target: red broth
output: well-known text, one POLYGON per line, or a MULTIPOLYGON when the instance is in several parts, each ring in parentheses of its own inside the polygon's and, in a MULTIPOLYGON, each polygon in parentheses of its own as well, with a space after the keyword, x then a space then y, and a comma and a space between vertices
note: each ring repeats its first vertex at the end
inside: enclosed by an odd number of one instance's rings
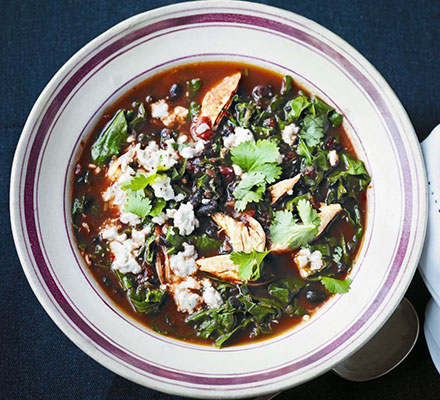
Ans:
MULTIPOLYGON (((124 313, 150 329, 175 338, 197 344, 212 344, 212 339, 204 339, 197 335, 192 324, 186 322, 187 315, 178 311, 172 296, 167 296, 158 313, 144 314, 137 311, 127 297, 127 292, 121 286, 118 278, 108 266, 113 260, 108 252, 97 261, 91 249, 95 247, 100 228, 106 220, 117 217, 118 212, 103 201, 101 194, 109 185, 110 181, 106 175, 108 167, 97 168, 91 157, 90 148, 118 110, 132 108, 134 102, 143 102, 148 110, 148 102, 168 98, 170 87, 177 83, 185 90, 186 83, 196 77, 202 81, 200 91, 190 99, 182 93, 177 99, 172 101, 172 105, 188 108, 190 101, 201 101, 206 92, 223 78, 237 71, 243 71, 237 94, 241 96, 249 96, 257 85, 270 85, 274 93, 279 93, 282 86, 283 76, 276 72, 247 64, 227 62, 206 62, 181 66, 162 72, 136 85, 105 110, 100 120, 93 129, 87 141, 82 144, 83 148, 76 164, 72 201, 82 196, 93 200, 92 210, 74 217, 74 227, 78 245, 89 269, 103 291, 124 313)), ((250 329, 243 329, 227 342, 228 345, 244 344, 281 334, 293 328, 303 320, 302 316, 291 317, 284 314, 276 323, 271 324, 272 335, 260 335, 253 338, 250 329)), ((305 290, 301 290, 297 297, 298 303, 311 317, 333 295, 322 288, 322 284, 316 281, 309 281, 305 290), (307 292, 314 290, 325 294, 325 299, 315 305, 307 299, 307 292)), ((291 252, 280 255, 269 255, 265 263, 265 270, 270 269, 271 274, 276 278, 294 277, 301 280, 291 252)), ((355 227, 345 218, 339 218, 325 230, 325 236, 339 238, 343 236, 348 242, 355 236, 355 227)), ((341 148, 356 158, 353 147, 341 124, 338 128, 330 128, 328 137, 336 140, 341 148)), ((365 192, 360 192, 356 198, 362 226, 365 226, 366 204, 365 192)), ((148 120, 139 133, 155 133, 157 138, 162 127, 155 121, 148 120)), ((340 279, 344 279, 351 268, 339 269, 334 262, 328 269, 340 279)), ((357 240, 355 247, 351 249, 348 263, 350 267, 356 257, 362 242, 362 238, 357 240)), ((251 293, 257 297, 264 294, 259 286, 250 287, 251 293)), ((179 126, 179 131, 189 134, 191 121, 179 126)), ((299 90, 308 95, 306 90, 294 83, 295 94, 299 90)), ((315 242, 319 244, 323 241, 319 237, 315 242)))

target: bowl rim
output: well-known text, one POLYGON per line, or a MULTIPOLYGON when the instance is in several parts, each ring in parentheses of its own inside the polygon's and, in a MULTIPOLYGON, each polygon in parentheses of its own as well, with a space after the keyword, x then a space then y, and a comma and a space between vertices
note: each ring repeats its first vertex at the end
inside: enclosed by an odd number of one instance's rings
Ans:
MULTIPOLYGON (((403 107, 390 87, 373 66, 359 53, 342 39, 319 24, 291 12, 266 5, 242 1, 214 1, 184 2, 144 12, 121 22, 100 35, 74 54, 53 77, 42 92, 35 103, 23 129, 14 158, 11 175, 10 204, 11 223, 15 245, 25 274, 36 296, 46 311, 62 331, 79 347, 91 357, 114 372, 140 384, 145 385, 147 381, 118 368, 118 363, 113 359, 97 351, 93 345, 79 333, 73 330, 55 307, 51 304, 47 295, 42 289, 32 269, 26 254, 25 244, 21 233, 18 200, 22 192, 19 185, 22 163, 26 154, 26 145, 30 135, 31 125, 38 121, 46 100, 57 85, 68 73, 69 69, 94 50, 97 45, 107 41, 114 35, 126 30, 140 22, 163 17, 170 13, 189 10, 193 10, 195 5, 205 8, 226 9, 231 7, 236 10, 241 11, 251 8, 253 12, 260 12, 264 15, 270 15, 294 22, 300 22, 320 33, 326 38, 341 47, 366 69, 375 79, 387 96, 388 104, 392 104, 401 121, 409 140, 416 144, 414 158, 418 172, 423 181, 419 185, 425 188, 424 197, 422 193, 419 208, 422 226, 418 228, 418 236, 413 247, 417 250, 411 260, 407 265, 408 273, 405 281, 399 283, 399 295, 394 297, 383 313, 384 317, 380 323, 370 324, 375 326, 368 336, 364 337, 357 344, 357 348, 367 341, 386 321, 399 303, 411 281, 417 267, 417 263, 421 253, 426 230, 427 214, 427 189, 426 177, 421 150, 412 125, 403 107)), ((207 392, 189 388, 165 386, 149 382, 148 387, 174 394, 188 395, 205 398, 210 397, 241 397, 267 393, 274 390, 271 385, 270 391, 263 386, 258 389, 244 389, 233 393, 219 390, 207 392)), ((284 389, 301 383, 329 370, 331 365, 317 372, 311 373, 293 382, 289 379, 278 384, 279 389, 284 389)), ((347 357, 357 349, 344 353, 343 358, 347 357)))

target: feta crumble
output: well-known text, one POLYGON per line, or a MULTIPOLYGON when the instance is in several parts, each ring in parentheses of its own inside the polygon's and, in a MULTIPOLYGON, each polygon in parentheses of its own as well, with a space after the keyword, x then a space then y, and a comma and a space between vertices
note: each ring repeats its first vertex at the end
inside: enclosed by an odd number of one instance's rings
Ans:
POLYGON ((175 285, 171 288, 172 293, 177 306, 178 310, 182 312, 191 313, 195 311, 202 303, 203 298, 192 290, 199 290, 201 287, 200 283, 193 278, 188 276, 188 278, 175 285))
POLYGON ((223 300, 219 292, 214 288, 212 286, 211 282, 208 280, 204 280, 203 283, 203 292, 202 294, 204 303, 206 304, 208 308, 217 308, 223 305, 223 300))
POLYGON ((296 140, 297 136, 297 134, 299 131, 299 127, 293 123, 286 126, 285 126, 281 133, 283 141, 287 144, 289 145, 293 145, 296 140))
POLYGON ((198 255, 193 246, 186 243, 183 243, 184 250, 170 257, 170 267, 177 276, 184 277, 191 275, 197 271, 196 258, 197 260, 198 255))
POLYGON ((176 212, 168 214, 167 210, 167 214, 169 217, 174 219, 174 226, 178 229, 180 234, 185 236, 190 234, 199 226, 199 222, 196 218, 192 204, 188 203, 184 204, 183 202, 177 210, 172 210, 176 212))
POLYGON ((294 258, 299 270, 299 273, 302 278, 306 278, 312 273, 319 270, 323 267, 322 254, 319 250, 314 251, 312 254, 309 248, 303 248, 296 254, 294 258))
POLYGON ((157 216, 152 218, 152 222, 158 225, 162 225, 166 222, 168 218, 166 214, 163 212, 162 212, 157 216))
POLYGON ((241 143, 248 141, 255 141, 254 137, 251 131, 245 128, 240 127, 236 127, 234 133, 233 133, 228 136, 223 138, 223 140, 224 146, 230 149, 240 144, 241 143))
POLYGON ((169 200, 173 200, 175 196, 174 191, 171 185, 171 181, 170 177, 166 176, 161 177, 163 178, 157 179, 155 181, 151 186, 153 188, 155 196, 161 198, 162 198, 167 201, 169 200))
POLYGON ((331 150, 328 154, 328 159, 330 166, 334 167, 337 165, 339 161, 339 157, 336 150, 331 150))
POLYGON ((156 118, 160 119, 165 118, 169 115, 168 111, 169 107, 165 100, 162 99, 152 104, 151 105, 151 117, 156 118))

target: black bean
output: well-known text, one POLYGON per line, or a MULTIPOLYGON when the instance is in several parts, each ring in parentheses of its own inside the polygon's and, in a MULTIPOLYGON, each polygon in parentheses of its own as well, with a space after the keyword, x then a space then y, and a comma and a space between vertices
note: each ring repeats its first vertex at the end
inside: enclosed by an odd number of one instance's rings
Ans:
POLYGON ((318 304, 324 301, 326 298, 327 297, 325 293, 319 290, 315 289, 309 289, 305 294, 305 296, 306 300, 312 304, 318 304))
POLYGON ((272 85, 263 84, 265 85, 259 85, 254 87, 252 93, 253 98, 256 100, 257 100, 263 97, 272 97, 273 95, 273 90, 271 86, 272 85))
POLYGON ((239 300, 235 297, 231 297, 230 296, 229 301, 232 307, 236 308, 234 309, 239 309, 241 308, 241 304, 239 300))
POLYGON ((169 96, 171 100, 174 100, 178 98, 181 94, 182 93, 182 89, 180 85, 178 84, 173 84, 170 89, 169 92, 169 96))
POLYGON ((199 215, 206 216, 210 216, 215 213, 218 209, 218 205, 216 201, 215 200, 211 200, 208 204, 203 204, 200 206, 196 212, 199 215))

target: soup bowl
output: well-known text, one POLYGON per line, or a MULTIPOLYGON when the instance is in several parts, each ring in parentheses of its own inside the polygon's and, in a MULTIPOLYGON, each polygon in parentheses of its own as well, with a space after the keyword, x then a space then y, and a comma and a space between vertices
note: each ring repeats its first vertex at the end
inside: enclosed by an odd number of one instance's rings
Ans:
POLYGON ((185 3, 162 8, 138 15, 117 25, 88 44, 70 59, 51 80, 34 105, 21 136, 14 160, 11 185, 11 217, 15 242, 24 271, 38 299, 54 321, 70 339, 95 360, 116 373, 137 383, 165 392, 203 398, 233 398, 261 395, 294 386, 320 375, 360 348, 385 322, 402 298, 416 269, 424 239, 427 213, 426 178, 420 148, 412 126, 402 106, 384 79, 363 57, 339 37, 313 22, 295 14, 270 7, 246 2, 210 1, 185 3), (182 64, 213 60, 246 62, 291 75, 299 84, 343 113, 345 128, 358 155, 364 162, 372 180, 367 193, 367 212, 365 236, 350 276, 353 280, 350 293, 332 298, 310 320, 283 334, 249 344, 221 349, 188 343, 163 336, 141 325, 120 310, 105 294, 94 280, 77 250, 71 227, 71 181, 75 162, 92 128, 108 105, 136 84, 160 71, 182 64))

